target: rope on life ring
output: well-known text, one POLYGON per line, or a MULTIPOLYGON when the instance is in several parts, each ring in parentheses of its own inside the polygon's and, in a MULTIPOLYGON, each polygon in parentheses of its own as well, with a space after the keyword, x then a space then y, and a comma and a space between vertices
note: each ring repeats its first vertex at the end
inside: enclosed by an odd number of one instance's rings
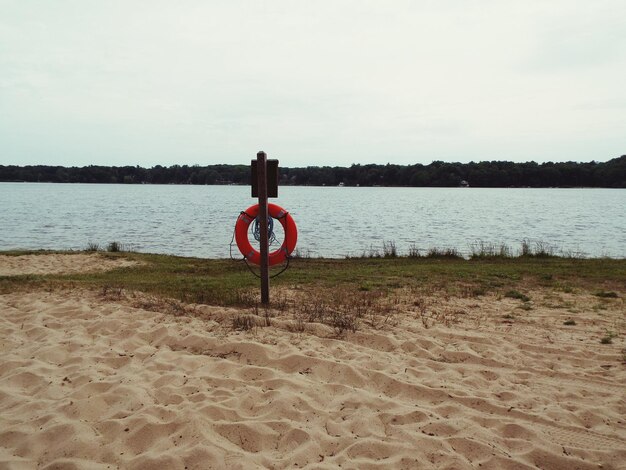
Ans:
MULTIPOLYGON (((297 241, 297 228, 295 222, 289 213, 279 206, 272 203, 268 203, 268 214, 273 218, 279 220, 284 230, 285 236, 281 247, 274 251, 269 253, 269 266, 280 264, 287 260, 295 248, 297 241)), ((235 227, 235 239, 239 250, 246 260, 253 264, 260 265, 261 261, 261 257, 260 252, 252 247, 248 238, 248 231, 250 223, 257 218, 259 211, 259 204, 255 204, 247 209, 239 215, 235 227)))

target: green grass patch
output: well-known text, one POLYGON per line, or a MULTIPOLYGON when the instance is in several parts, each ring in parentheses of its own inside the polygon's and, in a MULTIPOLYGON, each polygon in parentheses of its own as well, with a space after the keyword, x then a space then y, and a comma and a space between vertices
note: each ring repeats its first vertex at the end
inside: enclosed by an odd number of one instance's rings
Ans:
MULTIPOLYGON (((545 287, 546 278, 555 279, 574 288, 597 292, 601 289, 613 289, 606 292, 620 291, 626 283, 626 260, 608 259, 584 259, 551 257, 483 258, 468 260, 452 256, 391 257, 338 259, 300 258, 292 259, 289 270, 271 281, 271 286, 305 289, 345 290, 366 293, 377 291, 384 293, 396 289, 409 288, 427 292, 445 291, 450 294, 467 297, 502 292, 508 297, 518 298, 523 301, 529 300, 521 291, 538 287, 545 287)), ((138 261, 139 265, 100 273, 38 276, 0 276, 0 292, 10 292, 23 289, 70 286, 100 289, 107 287, 121 287, 176 299, 184 302, 217 305, 253 305, 258 301, 259 279, 253 276, 242 262, 225 259, 203 259, 128 252, 101 252, 99 256, 120 257, 138 261)), ((45 253, 50 252, 11 252, 12 255, 45 253)))

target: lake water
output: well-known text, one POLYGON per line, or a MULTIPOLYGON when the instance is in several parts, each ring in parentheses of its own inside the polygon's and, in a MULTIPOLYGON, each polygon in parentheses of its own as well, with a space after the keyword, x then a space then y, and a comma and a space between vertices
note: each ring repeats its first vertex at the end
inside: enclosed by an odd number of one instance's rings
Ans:
MULTIPOLYGON (((432 247, 457 249, 463 253, 469 253, 471 244, 479 240, 487 243, 508 244, 517 250, 524 239, 549 243, 561 250, 592 256, 626 257, 626 189, 525 189, 425 188, 279 187, 279 198, 270 200, 289 210, 299 229, 298 251, 312 256, 343 257, 381 249, 383 241, 394 241, 400 254, 407 254, 411 245, 423 251, 432 247)), ((90 242, 105 247, 109 242, 117 241, 138 251, 213 258, 228 257, 234 225, 239 213, 255 202, 248 186, 113 185, 82 184, 0 183, 0 249, 85 249, 90 242)))

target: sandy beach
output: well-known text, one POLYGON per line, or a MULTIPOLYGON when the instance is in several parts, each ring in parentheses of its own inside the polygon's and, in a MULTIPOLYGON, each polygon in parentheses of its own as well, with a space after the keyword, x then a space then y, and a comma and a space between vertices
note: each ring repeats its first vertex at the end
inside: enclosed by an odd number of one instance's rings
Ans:
MULTIPOLYGON (((11 292, 0 296, 0 468, 129 469, 377 468, 432 469, 626 469, 626 370, 623 334, 601 345, 608 331, 624 332, 625 313, 624 290, 615 298, 600 299, 589 292, 531 291, 532 309, 521 310, 521 301, 492 294, 466 298, 444 297, 435 293, 378 325, 363 323, 357 332, 338 336, 329 326, 308 323, 302 332, 290 314, 272 310, 270 326, 264 326, 264 316, 254 317, 259 326, 246 331, 233 330, 232 318, 255 311, 193 304, 185 305, 119 289, 66 289, 11 292), (563 325, 572 315, 575 310, 575 325, 563 325)), ((74 272, 122 267, 126 260, 104 260, 98 255, 0 256, 0 275, 74 272)))
POLYGON ((15 256, 0 255, 0 276, 35 275, 60 274, 68 274, 86 272, 96 272, 105 271, 117 268, 129 267, 136 264, 136 262, 122 258, 114 259, 107 258, 95 253, 83 253, 65 254, 52 253, 44 255, 38 254, 34 254, 15 256))

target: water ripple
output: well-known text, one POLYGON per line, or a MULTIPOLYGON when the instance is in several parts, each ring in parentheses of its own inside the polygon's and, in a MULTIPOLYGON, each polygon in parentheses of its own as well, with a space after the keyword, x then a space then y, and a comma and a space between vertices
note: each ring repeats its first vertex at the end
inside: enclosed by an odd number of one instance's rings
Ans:
MULTIPOLYGON (((299 227, 299 249, 314 256, 335 257, 359 255, 372 249, 381 250, 383 241, 394 241, 400 254, 406 254, 412 245, 421 249, 453 247, 466 254, 476 239, 495 244, 505 243, 516 249, 524 239, 552 244, 565 251, 586 253, 591 256, 626 257, 626 190, 590 189, 536 189, 280 187, 277 203, 290 211, 299 227)), ((90 241, 104 247, 113 240, 142 251, 215 258, 227 257, 235 221, 240 212, 254 203, 248 187, 235 186, 105 185, 0 183, 0 199, 3 207, 0 223, 0 249, 84 249, 90 241)))

